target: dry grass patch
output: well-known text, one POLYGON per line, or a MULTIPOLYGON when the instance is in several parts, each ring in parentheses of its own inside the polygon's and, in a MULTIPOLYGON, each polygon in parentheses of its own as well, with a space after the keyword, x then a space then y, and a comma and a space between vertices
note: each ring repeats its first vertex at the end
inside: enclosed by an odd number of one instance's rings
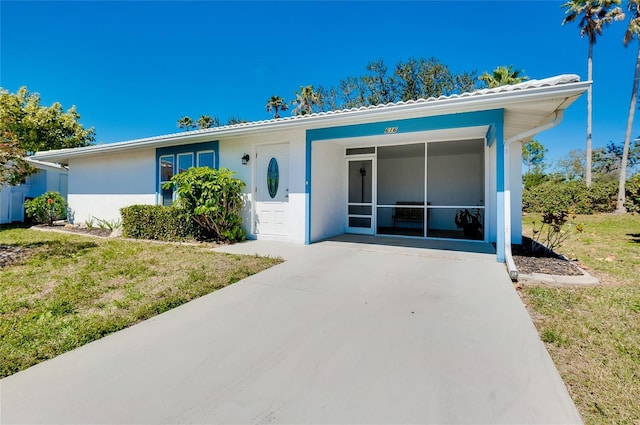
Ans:
MULTIPOLYGON (((560 250, 566 257, 578 259, 582 267, 587 268, 604 281, 602 285, 586 288, 550 288, 538 285, 524 285, 523 298, 535 323, 579 410, 587 424, 640 424, 640 324, 640 237, 640 216, 622 215, 578 216, 586 226, 584 233, 574 235, 564 243, 560 250)), ((525 233, 531 226, 532 217, 526 217, 524 225, 525 233)))
POLYGON ((7 376, 32 365, 55 356, 226 286, 279 263, 280 259, 234 255, 212 252, 208 245, 197 246, 158 244, 120 240, 90 239, 86 237, 20 229, 0 229, 0 244, 19 246, 30 250, 30 255, 0 270, 0 359, 0 376, 7 376))

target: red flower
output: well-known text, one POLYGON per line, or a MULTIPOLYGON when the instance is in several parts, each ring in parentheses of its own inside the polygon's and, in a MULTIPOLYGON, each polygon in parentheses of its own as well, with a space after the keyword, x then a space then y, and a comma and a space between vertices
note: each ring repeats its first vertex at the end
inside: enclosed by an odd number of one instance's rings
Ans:
POLYGON ((50 205, 54 203, 54 200, 52 198, 48 198, 50 199, 47 199, 47 203, 50 204, 50 205))

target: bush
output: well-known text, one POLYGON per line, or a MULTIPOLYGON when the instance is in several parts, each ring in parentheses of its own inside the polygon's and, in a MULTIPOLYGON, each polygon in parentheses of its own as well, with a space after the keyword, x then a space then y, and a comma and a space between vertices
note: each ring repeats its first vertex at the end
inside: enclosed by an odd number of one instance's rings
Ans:
POLYGON ((192 239, 196 236, 197 232, 193 225, 184 216, 178 208, 158 205, 135 205, 127 207, 121 208, 123 236, 132 238, 160 240, 165 241, 182 241, 192 239))
POLYGON ((616 206, 617 182, 596 182, 588 189, 584 182, 555 182, 549 181, 523 191, 523 210, 527 212, 535 212, 539 213, 569 211, 578 214, 589 214, 614 211, 616 206))
POLYGON ((640 213, 640 174, 637 174, 625 183, 625 191, 626 193, 625 206, 628 212, 640 213))
POLYGON ((28 217, 30 217, 35 223, 44 223, 52 227, 54 221, 66 219, 67 215, 67 201, 57 192, 47 192, 33 199, 25 202, 25 211, 28 217))
POLYGON ((174 175, 169 183, 164 184, 163 188, 170 188, 175 185, 177 193, 177 206, 188 220, 195 222, 201 228, 203 237, 219 241, 236 241, 244 239, 245 235, 240 214, 243 204, 242 189, 245 185, 243 181, 233 177, 234 173, 224 167, 218 170, 205 167, 197 167, 174 175))

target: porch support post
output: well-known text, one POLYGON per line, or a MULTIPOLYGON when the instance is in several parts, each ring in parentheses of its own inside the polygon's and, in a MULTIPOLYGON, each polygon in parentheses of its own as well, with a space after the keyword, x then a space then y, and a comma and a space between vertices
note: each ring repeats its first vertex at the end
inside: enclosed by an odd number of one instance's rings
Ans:
POLYGON ((504 145, 504 125, 501 121, 496 127, 495 131, 496 141, 496 179, 497 203, 496 207, 497 219, 496 240, 497 262, 505 262, 505 220, 510 219, 505 216, 505 204, 508 200, 508 196, 505 196, 504 176, 505 166, 504 145))
POLYGON ((311 162, 311 145, 312 141, 308 129, 306 132, 305 164, 305 244, 311 244, 311 162))

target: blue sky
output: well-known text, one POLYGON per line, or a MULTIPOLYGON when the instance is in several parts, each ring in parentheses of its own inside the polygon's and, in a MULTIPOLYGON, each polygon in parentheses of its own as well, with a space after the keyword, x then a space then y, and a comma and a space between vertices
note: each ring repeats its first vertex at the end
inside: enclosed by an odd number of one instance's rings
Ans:
MULTIPOLYGON (((389 66, 412 57, 436 57, 457 73, 468 70, 489 71, 500 65, 513 65, 535 79, 573 72, 586 81, 588 40, 580 38, 576 24, 560 26, 564 15, 560 1, 357 2, 242 2, 99 1, 43 2, 1 0, 0 4, 0 86, 13 93, 22 85, 41 94, 43 105, 59 101, 65 108, 76 105, 86 127, 95 127, 98 141, 106 143, 177 132, 176 120, 182 116, 216 115, 224 122, 232 115, 255 121, 272 117, 263 107, 270 96, 276 94, 292 100, 292 92, 302 85, 333 85, 346 76, 363 74, 366 63, 382 57, 389 66)), ((626 23, 617 22, 597 42, 594 53, 594 147, 623 142, 634 67, 636 42, 626 50, 621 43, 626 23)), ((572 149, 584 149, 586 133, 586 94, 571 107, 560 126, 537 137, 549 150, 548 158, 557 159, 572 149)), ((640 136, 640 125, 635 123, 632 137, 640 136)))

